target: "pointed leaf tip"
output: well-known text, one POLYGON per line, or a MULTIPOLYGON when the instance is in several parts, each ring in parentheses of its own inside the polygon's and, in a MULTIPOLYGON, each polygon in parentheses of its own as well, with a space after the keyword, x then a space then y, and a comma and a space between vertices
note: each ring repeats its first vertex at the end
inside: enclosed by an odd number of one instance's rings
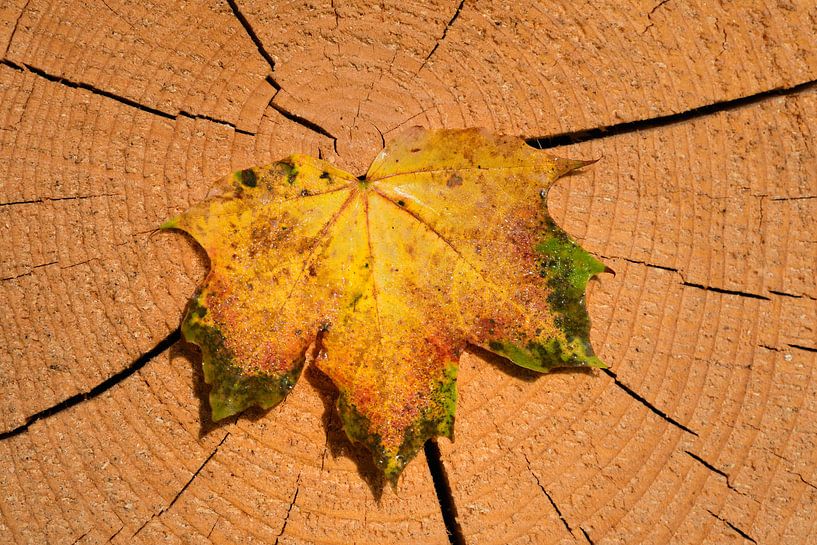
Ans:
POLYGON ((557 158, 555 162, 555 175, 554 179, 558 179, 584 167, 589 166, 599 161, 601 159, 585 160, 581 160, 557 158))
POLYGON ((179 216, 174 216, 164 221, 158 228, 164 230, 178 228, 179 222, 179 216))

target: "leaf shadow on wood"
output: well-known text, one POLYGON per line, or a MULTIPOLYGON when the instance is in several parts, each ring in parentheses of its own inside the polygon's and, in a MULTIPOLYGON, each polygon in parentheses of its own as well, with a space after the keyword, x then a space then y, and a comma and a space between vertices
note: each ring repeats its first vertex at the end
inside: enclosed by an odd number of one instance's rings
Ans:
MULTIPOLYGON (((333 458, 346 457, 354 462, 361 478, 370 489, 375 500, 379 503, 385 487, 386 481, 382 473, 375 465, 371 453, 365 446, 352 443, 346 435, 336 408, 338 390, 329 378, 314 365, 307 364, 301 379, 306 381, 312 386, 324 405, 322 420, 326 434, 326 444, 328 452, 333 458)), ((201 353, 199 347, 183 340, 170 347, 170 356, 172 360, 179 358, 187 361, 191 368, 192 390, 199 403, 198 409, 199 435, 200 439, 216 430, 234 423, 239 419, 245 419, 254 422, 266 416, 270 411, 274 411, 276 407, 266 410, 256 407, 251 407, 240 413, 217 422, 212 419, 209 401, 210 386, 205 382, 201 361, 201 353)))
POLYGON ((364 445, 352 443, 345 432, 337 410, 337 400, 339 393, 331 379, 314 365, 307 365, 302 377, 315 389, 324 406, 322 420, 326 434, 326 443, 329 454, 334 458, 345 457, 353 461, 361 478, 369 487, 375 500, 379 503, 382 497, 386 482, 385 478, 382 472, 375 464, 370 451, 364 445))

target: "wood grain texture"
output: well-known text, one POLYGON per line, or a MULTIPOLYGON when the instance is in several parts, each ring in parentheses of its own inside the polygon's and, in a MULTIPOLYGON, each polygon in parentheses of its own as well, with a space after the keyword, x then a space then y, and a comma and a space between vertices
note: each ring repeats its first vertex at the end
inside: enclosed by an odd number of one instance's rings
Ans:
POLYGON ((27 0, 0 6, 0 420, 0 543, 449 543, 433 479, 422 455, 409 466, 397 492, 382 486, 364 452, 347 444, 332 410, 333 392, 325 377, 308 372, 281 407, 213 425, 206 416, 198 355, 174 336, 188 298, 207 270, 206 257, 187 239, 154 231, 159 222, 204 197, 212 181, 230 170, 273 161, 294 152, 318 155, 360 174, 384 144, 406 126, 477 127, 534 138, 570 134, 582 142, 555 150, 560 154, 602 159, 588 171, 563 179, 551 192, 548 206, 558 223, 617 272, 594 281, 588 298, 594 346, 612 370, 531 377, 500 360, 469 353, 462 360, 455 442, 439 441, 457 519, 456 540, 467 544, 810 543, 817 541, 817 222, 817 141, 817 9, 812 1, 718 3, 690 0, 607 2, 393 2, 196 0, 140 3, 117 0, 27 0))

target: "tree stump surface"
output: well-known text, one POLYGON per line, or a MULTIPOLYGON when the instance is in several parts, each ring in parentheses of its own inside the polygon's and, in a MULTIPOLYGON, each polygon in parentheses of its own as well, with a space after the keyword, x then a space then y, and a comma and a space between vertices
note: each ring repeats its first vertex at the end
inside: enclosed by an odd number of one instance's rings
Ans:
POLYGON ((817 142, 817 7, 812 0, 720 3, 698 0, 567 2, 296 1, 201 0, 150 2, 115 0, 10 0, 0 6, 0 371, 0 543, 52 544, 141 543, 614 544, 817 543, 817 142), (500 133, 524 135, 557 154, 602 160, 553 188, 548 204, 557 223, 617 272, 592 281, 588 297, 593 345, 611 370, 530 377, 503 362, 467 353, 461 362, 455 442, 441 440, 430 461, 422 453, 409 465, 396 490, 383 486, 365 452, 346 443, 333 408, 333 392, 325 378, 307 371, 286 401, 269 413, 253 412, 216 426, 209 421, 198 353, 179 340, 178 326, 187 300, 206 272, 207 259, 187 238, 154 230, 163 220, 203 198, 211 182, 231 170, 272 162, 295 152, 322 157, 353 173, 362 173, 386 141, 415 124, 431 127, 482 127, 500 133))

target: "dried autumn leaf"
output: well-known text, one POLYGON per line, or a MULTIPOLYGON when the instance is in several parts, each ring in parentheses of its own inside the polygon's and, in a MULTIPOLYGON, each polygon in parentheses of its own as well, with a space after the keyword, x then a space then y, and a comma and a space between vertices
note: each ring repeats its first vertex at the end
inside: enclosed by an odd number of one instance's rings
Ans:
POLYGON ((520 366, 540 372, 571 366, 604 367, 588 344, 589 322, 584 302, 586 281, 606 268, 574 242, 553 222, 546 210, 545 193, 557 178, 589 162, 554 158, 516 138, 493 136, 477 130, 428 131, 415 127, 378 154, 363 181, 313 157, 296 155, 272 165, 235 172, 215 185, 208 199, 162 225, 187 231, 206 249, 212 270, 191 301, 182 328, 186 339, 202 347, 205 381, 212 385, 210 400, 214 421, 256 405, 268 409, 281 401, 297 381, 305 360, 305 352, 320 334, 323 353, 315 363, 339 387, 338 409, 349 438, 369 446, 379 467, 393 483, 428 438, 438 435, 452 437, 456 395, 456 376, 460 354, 469 343, 500 354, 520 366))

